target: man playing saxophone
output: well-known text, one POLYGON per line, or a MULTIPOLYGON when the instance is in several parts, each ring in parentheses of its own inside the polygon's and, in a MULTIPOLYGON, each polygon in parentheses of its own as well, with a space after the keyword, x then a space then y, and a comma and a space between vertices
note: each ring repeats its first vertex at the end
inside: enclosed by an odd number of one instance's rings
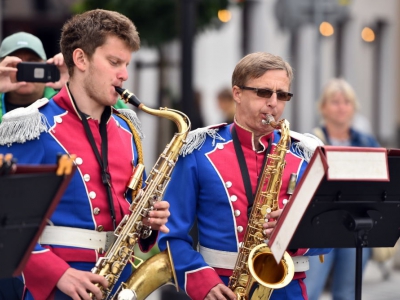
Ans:
MULTIPOLYGON (((292 97, 290 90, 293 73, 290 65, 280 57, 267 53, 258 52, 250 54, 241 59, 236 66, 232 76, 232 92, 237 107, 233 124, 223 124, 197 129, 189 134, 187 144, 182 150, 165 195, 170 204, 171 216, 167 224, 170 233, 160 233, 159 248, 164 249, 167 241, 169 241, 179 284, 193 300, 239 299, 252 299, 246 295, 242 297, 231 290, 229 279, 233 273, 249 221, 249 215, 257 188, 258 180, 267 164, 265 160, 281 143, 282 133, 272 126, 280 120, 286 104, 292 97), (194 250, 189 232, 197 219, 198 227, 198 251, 194 250)), ((301 176, 313 151, 320 141, 311 136, 290 132, 284 157, 285 167, 280 176, 281 186, 277 194, 277 206, 275 210, 264 213, 259 234, 267 238, 270 234, 284 206, 291 198, 287 188, 293 185, 301 176)), ((330 249, 294 249, 288 251, 294 262, 294 278, 284 287, 273 291, 270 299, 308 299, 303 281, 308 265, 308 256, 326 253, 330 249)))
MULTIPOLYGON (((58 154, 74 155, 77 169, 23 271, 22 278, 27 288, 25 299, 91 299, 90 293, 97 299, 103 299, 99 286, 107 287, 108 283, 105 277, 90 272, 96 262, 113 243, 114 231, 125 215, 130 213, 130 203, 136 192, 126 188, 133 170, 143 160, 140 125, 133 111, 118 111, 112 107, 119 97, 114 87, 121 87, 128 78, 127 66, 131 60, 132 52, 139 49, 140 40, 134 24, 126 17, 116 12, 101 10, 93 10, 73 17, 63 25, 60 45, 70 76, 68 83, 51 99, 39 99, 29 107, 16 109, 4 115, 0 128, 0 153, 12 153, 20 164, 56 164, 58 154)), ((154 230, 169 231, 165 224, 169 215, 169 204, 163 200, 154 204, 155 209, 143 218, 143 224, 154 230)), ((144 252, 150 249, 156 241, 157 231, 148 231, 149 235, 146 239, 139 239, 139 245, 144 252)), ((120 280, 124 281, 132 273, 129 266, 123 270, 120 280)), ((144 176, 139 173, 139 188, 144 176)))

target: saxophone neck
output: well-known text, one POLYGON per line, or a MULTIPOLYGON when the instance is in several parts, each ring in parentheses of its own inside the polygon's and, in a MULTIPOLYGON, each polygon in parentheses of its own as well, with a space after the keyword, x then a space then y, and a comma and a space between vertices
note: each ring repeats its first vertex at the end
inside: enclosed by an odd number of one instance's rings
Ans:
POLYGON ((178 133, 180 134, 184 134, 189 132, 191 125, 190 119, 187 116, 187 115, 180 111, 163 107, 159 109, 153 109, 141 104, 140 109, 145 112, 152 115, 165 118, 170 120, 174 122, 178 128, 178 133))
POLYGON ((129 103, 149 114, 154 115, 159 117, 163 117, 168 119, 174 121, 178 128, 178 134, 187 134, 189 131, 191 126, 190 119, 182 112, 177 110, 165 108, 160 108, 159 110, 150 108, 146 106, 137 98, 135 94, 126 89, 118 87, 114 88, 124 101, 125 103, 129 103))

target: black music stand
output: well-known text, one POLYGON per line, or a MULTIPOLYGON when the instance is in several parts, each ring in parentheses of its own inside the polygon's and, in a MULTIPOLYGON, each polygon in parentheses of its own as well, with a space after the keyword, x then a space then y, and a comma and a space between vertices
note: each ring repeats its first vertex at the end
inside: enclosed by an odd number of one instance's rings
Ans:
POLYGON ((362 247, 393 247, 399 238, 400 222, 400 157, 397 150, 388 153, 388 162, 390 181, 327 181, 326 175, 322 180, 298 226, 289 244, 288 249, 307 248, 356 248, 356 279, 355 286, 356 290, 355 299, 361 300, 362 280, 362 247))
POLYGON ((20 275, 28 259, 30 254, 38 240, 49 218, 56 207, 70 180, 77 167, 73 166, 70 173, 55 174, 60 165, 44 165, 36 166, 18 165, 15 174, 0 176, 0 278, 6 278, 20 275))

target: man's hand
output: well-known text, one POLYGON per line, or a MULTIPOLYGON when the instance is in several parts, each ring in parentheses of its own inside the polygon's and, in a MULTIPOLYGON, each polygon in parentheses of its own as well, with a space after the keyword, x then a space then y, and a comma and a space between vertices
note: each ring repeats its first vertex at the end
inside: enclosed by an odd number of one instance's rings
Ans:
POLYGON ((214 289, 213 287, 207 295, 204 300, 225 300, 227 299, 232 300, 236 300, 236 297, 234 293, 226 286, 222 284, 219 284, 214 287, 214 289))
POLYGON ((49 82, 45 85, 54 89, 61 89, 69 79, 69 76, 68 69, 64 61, 64 59, 62 53, 57 53, 54 57, 47 60, 47 63, 49 63, 53 64, 57 66, 60 72, 60 80, 56 82, 49 82))
POLYGON ((0 93, 4 93, 16 90, 22 86, 26 85, 26 82, 12 82, 10 76, 11 74, 15 74, 17 71, 16 64, 17 64, 22 61, 20 58, 12 56, 6 56, 0 63, 0 93))
POLYGON ((64 293, 69 296, 74 300, 91 300, 89 293, 91 293, 98 299, 102 299, 103 297, 101 290, 94 284, 98 283, 105 288, 108 286, 108 282, 105 277, 100 275, 89 272, 77 270, 78 269, 69 268, 61 277, 57 283, 57 288, 64 293))
POLYGON ((167 222, 170 215, 169 208, 169 203, 166 201, 159 201, 161 202, 156 202, 154 205, 154 210, 149 212, 149 213, 148 217, 144 218, 143 223, 149 227, 150 225, 153 230, 159 230, 165 233, 168 233, 169 231, 168 227, 164 225, 167 223, 167 222))
POLYGON ((277 209, 279 210, 273 211, 265 216, 265 222, 263 225, 264 230, 263 231, 264 236, 268 239, 269 239, 274 228, 276 226, 277 220, 281 214, 282 213, 282 209, 277 209))

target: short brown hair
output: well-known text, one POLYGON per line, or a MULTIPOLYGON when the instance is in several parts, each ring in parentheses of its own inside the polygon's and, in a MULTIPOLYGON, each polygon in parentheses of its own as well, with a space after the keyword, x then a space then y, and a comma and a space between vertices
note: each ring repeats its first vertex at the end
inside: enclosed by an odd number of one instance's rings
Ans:
POLYGON ((137 51, 140 47, 140 38, 135 26, 131 20, 118 12, 98 9, 85 12, 74 16, 65 23, 62 29, 60 44, 61 51, 70 74, 72 77, 74 64, 72 55, 75 49, 79 48, 83 50, 90 59, 97 48, 104 44, 108 36, 115 36, 123 40, 132 51, 137 51))
POLYGON ((291 84, 293 77, 293 71, 290 65, 279 56, 264 52, 257 52, 249 54, 242 58, 236 66, 234 71, 232 75, 232 86, 244 86, 250 78, 251 79, 258 78, 264 75, 266 71, 273 70, 285 70, 291 84))

